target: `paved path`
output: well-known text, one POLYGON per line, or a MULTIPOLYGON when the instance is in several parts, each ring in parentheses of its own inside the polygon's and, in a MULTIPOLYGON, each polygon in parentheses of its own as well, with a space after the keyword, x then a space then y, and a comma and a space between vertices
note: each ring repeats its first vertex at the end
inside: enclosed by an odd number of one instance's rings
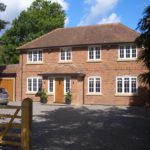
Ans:
POLYGON ((34 109, 33 113, 34 117, 33 130, 33 149, 36 150, 150 150, 150 108, 136 107, 117 107, 95 106, 82 106, 78 107, 76 106, 42 105, 39 103, 34 103, 34 109))

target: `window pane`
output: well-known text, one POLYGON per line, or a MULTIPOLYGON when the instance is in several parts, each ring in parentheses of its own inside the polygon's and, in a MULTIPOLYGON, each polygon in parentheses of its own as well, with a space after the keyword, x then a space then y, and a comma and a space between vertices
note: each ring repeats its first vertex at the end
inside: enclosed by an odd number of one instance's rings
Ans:
POLYGON ((118 93, 122 93, 122 85, 123 87, 122 82, 122 78, 118 78, 117 81, 117 91, 118 93))
POLYGON ((96 59, 100 59, 100 47, 96 47, 95 53, 97 53, 95 55, 96 59))
POLYGON ((126 46, 126 58, 130 58, 130 46, 126 46))
POLYGON ((37 52, 39 53, 38 61, 42 61, 42 51, 37 52))
POLYGON ((66 87, 65 91, 67 92, 70 91, 70 78, 66 78, 66 87))
POLYGON ((89 51, 89 59, 94 59, 94 52, 93 48, 90 48, 89 51))
POLYGON ((37 51, 34 51, 33 54, 33 61, 37 61, 37 51))
POLYGON ((32 61, 32 51, 29 51, 28 54, 28 60, 31 61, 32 61))
POLYGON ((89 92, 94 92, 94 80, 95 79, 91 78, 89 80, 89 92))
POLYGON ((124 91, 125 93, 129 93, 129 78, 124 78, 124 91))
POLYGON ((71 51, 69 50, 66 51, 67 55, 67 60, 71 60, 71 51))
POLYGON ((136 46, 134 44, 132 47, 132 58, 136 58, 136 46))
POLYGON ((120 46, 120 58, 124 58, 124 46, 120 46))
POLYGON ((32 91, 32 79, 28 79, 28 91, 32 91))
POLYGON ((65 60, 65 51, 63 50, 61 50, 61 60, 65 60))
POLYGON ((49 92, 53 92, 53 83, 54 85, 53 80, 52 78, 50 79, 49 80, 49 92))
POLYGON ((131 93, 136 93, 137 91, 136 86, 137 88, 137 85, 136 78, 132 78, 131 81, 131 93))
POLYGON ((96 78, 96 86, 95 84, 96 88, 95 86, 96 92, 100 92, 100 78, 96 78))
POLYGON ((37 91, 37 79, 35 78, 33 78, 33 91, 37 91))
POLYGON ((42 89, 42 79, 38 79, 38 91, 41 91, 42 89))

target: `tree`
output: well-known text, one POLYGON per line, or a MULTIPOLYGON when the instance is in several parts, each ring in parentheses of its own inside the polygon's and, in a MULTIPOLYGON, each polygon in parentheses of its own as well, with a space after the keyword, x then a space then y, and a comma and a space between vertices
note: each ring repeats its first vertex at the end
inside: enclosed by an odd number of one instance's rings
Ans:
POLYGON ((49 1, 45 0, 35 0, 28 9, 21 12, 18 18, 15 18, 12 23, 12 25, 10 29, 6 31, 2 37, 2 40, 7 43, 6 44, 4 52, 5 52, 3 59, 3 63, 9 64, 12 63, 18 63, 18 59, 19 59, 18 55, 18 51, 15 48, 30 41, 52 30, 57 28, 64 27, 65 15, 65 13, 61 6, 57 3, 55 2, 53 3, 49 1))
MULTIPOLYGON (((0 30, 5 28, 5 26, 8 22, 5 21, 0 19, 0 30)), ((2 3, 0 3, 0 12, 5 11, 6 7, 7 6, 2 3)))
POLYGON ((140 74, 139 79, 144 83, 150 87, 150 6, 149 6, 144 10, 143 17, 140 21, 139 21, 137 29, 139 29, 141 33, 140 35, 136 40, 137 45, 140 46, 144 47, 144 49, 139 55, 138 60, 143 62, 145 66, 148 70, 148 71, 142 74, 140 74))

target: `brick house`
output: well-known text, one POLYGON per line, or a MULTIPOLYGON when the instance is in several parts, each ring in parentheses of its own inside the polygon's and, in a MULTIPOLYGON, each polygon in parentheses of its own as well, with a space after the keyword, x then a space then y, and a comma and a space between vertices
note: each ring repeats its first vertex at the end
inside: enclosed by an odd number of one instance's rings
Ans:
POLYGON ((93 104, 116 105, 126 105, 139 104, 143 103, 148 99, 146 90, 142 87, 137 78, 140 73, 145 71, 141 63, 137 63, 137 57, 140 50, 135 44, 134 42, 139 33, 119 23, 115 23, 113 24, 106 24, 102 25, 68 28, 63 28, 57 29, 42 36, 18 48, 20 55, 20 65, 21 69, 19 77, 21 92, 19 99, 30 97, 39 102, 39 97, 36 93, 42 88, 46 89, 48 96, 48 103, 64 103, 64 97, 67 91, 71 88, 72 94, 72 104, 93 104))

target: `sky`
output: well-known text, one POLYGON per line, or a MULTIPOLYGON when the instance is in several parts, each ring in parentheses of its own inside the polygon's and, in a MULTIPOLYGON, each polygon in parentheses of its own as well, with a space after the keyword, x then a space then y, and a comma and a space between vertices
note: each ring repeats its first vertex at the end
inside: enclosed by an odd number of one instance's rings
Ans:
MULTIPOLYGON (((53 2, 58 2, 62 7, 65 10, 66 14, 65 27, 70 27, 83 26, 101 24, 119 22, 135 30, 137 26, 137 24, 139 20, 142 16, 142 14, 146 6, 150 5, 150 0, 50 0, 53 2)), ((12 20, 18 16, 20 12, 28 8, 30 5, 34 0, 0 0, 0 2, 1 2, 7 5, 5 12, 0 12, 0 18, 8 21, 11 23, 12 20)))

